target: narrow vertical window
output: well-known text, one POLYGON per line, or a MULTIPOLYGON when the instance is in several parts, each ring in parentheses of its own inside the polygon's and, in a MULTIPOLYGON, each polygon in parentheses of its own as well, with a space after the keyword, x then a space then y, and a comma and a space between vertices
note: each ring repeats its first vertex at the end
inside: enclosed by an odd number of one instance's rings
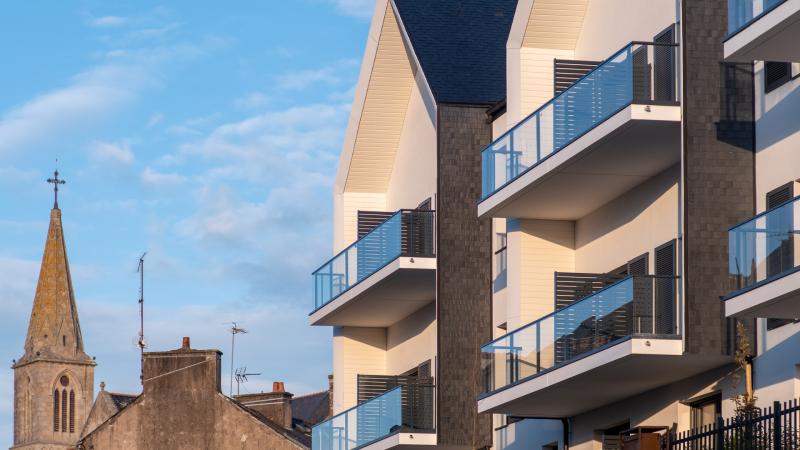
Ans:
POLYGON ((61 393, 61 432, 67 432, 67 392, 65 388, 61 393))
POLYGON ((57 389, 54 391, 53 398, 53 430, 57 433, 59 430, 59 415, 60 409, 59 405, 60 395, 57 389))
POLYGON ((69 432, 74 434, 75 430, 75 404, 74 406, 75 399, 75 395, 74 390, 71 390, 69 396, 69 432))

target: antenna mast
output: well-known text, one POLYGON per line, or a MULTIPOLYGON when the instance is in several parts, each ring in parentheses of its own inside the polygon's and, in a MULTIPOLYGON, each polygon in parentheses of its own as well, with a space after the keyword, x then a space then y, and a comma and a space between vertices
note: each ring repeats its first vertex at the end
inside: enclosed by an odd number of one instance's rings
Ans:
POLYGON ((147 253, 145 252, 140 256, 137 270, 140 276, 139 300, 138 301, 139 305, 140 327, 137 344, 140 350, 140 380, 143 384, 143 352, 145 347, 144 334, 144 258, 147 253))
POLYGON ((241 367, 235 370, 235 375, 237 387, 237 396, 240 395, 240 385, 248 381, 248 376, 258 376, 262 373, 247 373, 247 367, 241 367))
POLYGON ((230 330, 232 335, 231 348, 231 360, 230 379, 230 383, 229 396, 232 397, 232 393, 234 376, 234 358, 235 338, 236 334, 243 333, 241 334, 246 334, 248 330, 238 327, 237 322, 231 322, 232 326, 230 330))

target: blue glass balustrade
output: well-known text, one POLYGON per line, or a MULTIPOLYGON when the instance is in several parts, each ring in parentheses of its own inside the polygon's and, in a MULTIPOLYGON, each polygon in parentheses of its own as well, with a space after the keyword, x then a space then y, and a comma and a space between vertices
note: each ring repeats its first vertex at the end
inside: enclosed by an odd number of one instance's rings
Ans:
POLYGON ((489 393, 569 362, 589 353, 631 336, 641 335, 670 337, 678 336, 676 309, 676 277, 635 276, 625 278, 568 306, 484 345, 481 350, 484 392, 489 393))
POLYGON ((351 450, 388 436, 401 428, 402 424, 402 404, 401 387, 397 387, 381 395, 359 405, 313 427, 312 432, 312 450, 351 450))
POLYGON ((338 254, 313 273, 314 293, 314 310, 318 309, 331 301, 341 294, 376 272, 392 261, 401 256, 435 257, 435 241, 434 237, 435 221, 435 212, 422 210, 400 210, 338 254))
POLYGON ((793 271, 800 268, 800 196, 729 229, 729 271, 732 283, 733 294, 793 271))
POLYGON ((519 123, 482 151, 482 198, 486 198, 549 156, 559 151, 581 136, 625 107, 633 103, 677 103, 676 71, 677 47, 672 44, 633 43, 622 49, 519 123))
POLYGON ((753 22, 757 18, 779 5, 785 2, 785 0, 728 0, 728 31, 729 35, 734 34, 753 22))

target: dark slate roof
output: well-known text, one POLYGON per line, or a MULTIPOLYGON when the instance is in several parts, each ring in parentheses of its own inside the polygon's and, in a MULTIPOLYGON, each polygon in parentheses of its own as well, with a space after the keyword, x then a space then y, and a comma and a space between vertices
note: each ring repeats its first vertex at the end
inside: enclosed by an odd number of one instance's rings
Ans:
POLYGON ((293 420, 305 426, 311 427, 323 421, 328 418, 330 413, 329 408, 329 390, 316 393, 294 397, 291 401, 292 412, 293 420))
POLYGON ((117 410, 120 410, 124 408, 134 401, 138 396, 134 395, 115 393, 108 393, 113 403, 117 410))
POLYGON ((506 96, 506 44, 518 0, 395 0, 398 12, 437 103, 484 104, 495 104, 506 96))

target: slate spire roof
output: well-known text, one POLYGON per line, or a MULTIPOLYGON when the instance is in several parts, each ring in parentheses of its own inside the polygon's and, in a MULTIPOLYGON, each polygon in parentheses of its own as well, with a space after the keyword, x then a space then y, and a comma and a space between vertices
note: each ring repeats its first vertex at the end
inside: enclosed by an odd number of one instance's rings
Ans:
POLYGON ((439 103, 449 103, 487 105, 495 104, 506 97, 506 45, 518 0, 393 0, 399 15, 434 96, 439 103))
POLYGON ((81 361, 93 364, 91 358, 85 354, 68 262, 61 218, 61 210, 56 207, 51 210, 50 222, 35 296, 25 344, 25 354, 17 365, 40 359, 81 361))

